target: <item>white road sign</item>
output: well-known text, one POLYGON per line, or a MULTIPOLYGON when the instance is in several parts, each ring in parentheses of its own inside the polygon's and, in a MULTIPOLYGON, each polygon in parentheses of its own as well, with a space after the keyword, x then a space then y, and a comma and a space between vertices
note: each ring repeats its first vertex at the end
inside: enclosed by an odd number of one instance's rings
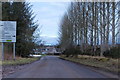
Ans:
POLYGON ((0 21, 0 42, 16 42, 16 21, 0 21))

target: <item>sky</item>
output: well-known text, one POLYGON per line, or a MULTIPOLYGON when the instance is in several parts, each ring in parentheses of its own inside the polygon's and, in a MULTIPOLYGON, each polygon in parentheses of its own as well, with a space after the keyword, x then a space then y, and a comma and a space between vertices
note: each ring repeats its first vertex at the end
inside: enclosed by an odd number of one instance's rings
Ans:
POLYGON ((32 9, 35 15, 36 15, 35 20, 38 20, 39 27, 40 31, 39 34, 40 32, 40 37, 44 43, 50 45, 54 45, 58 43, 58 39, 59 35, 58 36, 59 28, 60 21, 65 12, 66 12, 69 5, 69 2, 31 2, 31 5, 33 5, 32 9))

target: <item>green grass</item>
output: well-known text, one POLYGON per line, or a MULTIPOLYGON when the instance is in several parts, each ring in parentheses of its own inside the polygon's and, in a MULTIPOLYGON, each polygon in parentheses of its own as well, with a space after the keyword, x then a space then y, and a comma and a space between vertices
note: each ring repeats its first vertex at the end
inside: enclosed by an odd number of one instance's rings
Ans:
POLYGON ((103 57, 99 57, 87 56, 80 55, 76 58, 77 57, 65 57, 65 55, 62 55, 61 58, 74 62, 82 64, 89 66, 101 68, 106 70, 109 71, 117 73, 119 70, 120 72, 120 69, 118 67, 118 59, 107 58, 103 57))
POLYGON ((28 64, 33 62, 39 60, 39 58, 19 58, 21 59, 17 59, 14 61, 15 60, 10 60, 0 61, 0 65, 19 65, 28 64))
POLYGON ((46 56, 46 54, 42 54, 42 56, 46 56))

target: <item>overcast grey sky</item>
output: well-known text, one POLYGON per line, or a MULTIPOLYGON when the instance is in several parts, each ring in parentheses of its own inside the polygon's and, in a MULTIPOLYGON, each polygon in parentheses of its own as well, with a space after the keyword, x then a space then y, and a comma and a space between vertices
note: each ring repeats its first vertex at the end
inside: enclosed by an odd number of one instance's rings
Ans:
POLYGON ((40 27, 42 26, 40 34, 41 36, 39 37, 43 38, 41 39, 47 43, 45 44, 56 44, 58 39, 59 24, 62 17, 66 11, 69 5, 69 2, 32 2, 30 3, 34 6, 32 8, 34 13, 36 14, 36 18, 34 19, 38 20, 39 26, 40 27))

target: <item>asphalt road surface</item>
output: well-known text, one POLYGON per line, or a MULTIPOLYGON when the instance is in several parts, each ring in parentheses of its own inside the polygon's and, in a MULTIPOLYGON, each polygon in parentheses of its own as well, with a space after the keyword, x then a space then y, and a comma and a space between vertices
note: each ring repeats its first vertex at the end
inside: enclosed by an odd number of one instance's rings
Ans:
POLYGON ((43 57, 38 61, 31 64, 25 68, 6 77, 9 78, 108 78, 108 76, 106 76, 100 73, 95 71, 90 68, 89 68, 86 66, 76 64, 72 62, 67 61, 60 59, 58 58, 60 57, 54 56, 47 56, 43 57))

